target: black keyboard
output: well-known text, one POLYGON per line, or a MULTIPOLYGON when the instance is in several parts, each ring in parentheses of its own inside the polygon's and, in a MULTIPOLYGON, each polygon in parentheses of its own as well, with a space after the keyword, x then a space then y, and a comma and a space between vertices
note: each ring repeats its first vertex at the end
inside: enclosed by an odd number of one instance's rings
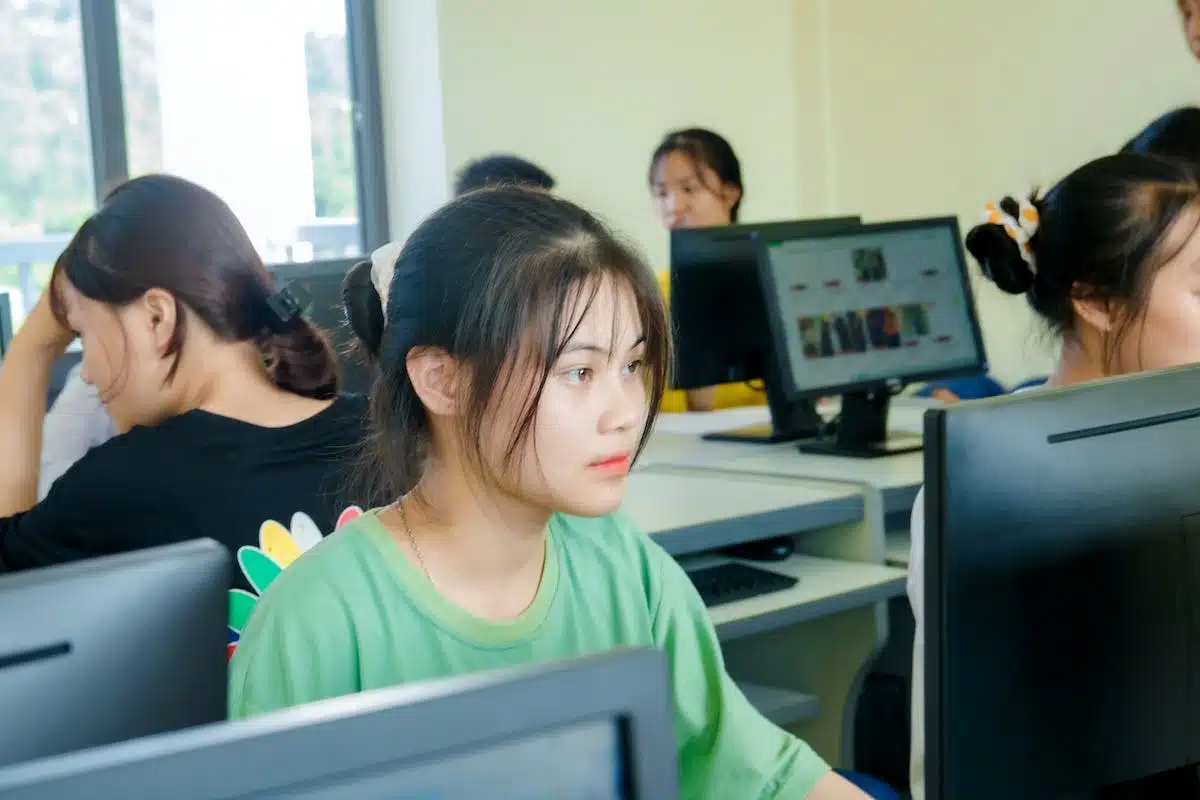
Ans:
POLYGON ((771 571, 732 562, 686 572, 707 606, 711 607, 791 588, 798 583, 798 579, 771 571))

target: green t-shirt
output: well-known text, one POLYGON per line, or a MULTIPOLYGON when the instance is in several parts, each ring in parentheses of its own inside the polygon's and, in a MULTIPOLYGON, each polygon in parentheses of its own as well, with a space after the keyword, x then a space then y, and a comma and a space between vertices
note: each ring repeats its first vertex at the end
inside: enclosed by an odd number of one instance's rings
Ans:
POLYGON ((235 718, 359 691, 539 661, 562 659, 623 646, 657 646, 667 653, 671 667, 683 793, 686 798, 804 798, 829 768, 812 749, 759 714, 729 678, 706 607, 677 563, 623 516, 588 519, 556 515, 550 521, 543 578, 532 604, 518 618, 498 623, 475 617, 444 598, 402 551, 372 511, 335 532, 285 570, 269 587, 249 620, 231 664, 230 715, 235 718))

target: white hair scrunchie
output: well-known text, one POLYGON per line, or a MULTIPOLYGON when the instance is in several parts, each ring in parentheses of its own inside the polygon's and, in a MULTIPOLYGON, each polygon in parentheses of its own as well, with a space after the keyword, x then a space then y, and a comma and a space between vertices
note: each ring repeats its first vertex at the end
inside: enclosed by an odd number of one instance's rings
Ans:
POLYGON ((1018 214, 1014 216, 1005 211, 1000 202, 990 202, 985 205, 983 216, 983 223, 1001 225, 1007 233, 1018 245, 1022 258, 1035 275, 1037 271, 1036 259, 1031 246, 1031 240, 1038 230, 1040 219, 1036 206, 1029 199, 1021 199, 1018 203, 1018 214))
POLYGON ((388 295, 394 272, 396 262, 402 249, 402 242, 390 242, 373 251, 371 255, 371 269, 370 274, 372 283, 380 298, 385 320, 387 311, 388 295))

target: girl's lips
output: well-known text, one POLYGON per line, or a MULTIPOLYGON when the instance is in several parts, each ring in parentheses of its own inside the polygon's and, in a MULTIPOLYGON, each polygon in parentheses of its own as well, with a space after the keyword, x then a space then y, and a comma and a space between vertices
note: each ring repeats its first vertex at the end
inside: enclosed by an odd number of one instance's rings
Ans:
POLYGON ((630 467, 630 458, 628 454, 623 454, 592 462, 589 466, 593 469, 603 472, 613 474, 628 474, 630 467))

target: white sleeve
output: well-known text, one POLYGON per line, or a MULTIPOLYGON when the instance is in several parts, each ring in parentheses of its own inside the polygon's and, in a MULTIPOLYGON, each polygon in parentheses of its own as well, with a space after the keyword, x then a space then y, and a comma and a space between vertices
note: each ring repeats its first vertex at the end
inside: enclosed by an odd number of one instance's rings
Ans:
POLYGON ((906 589, 915 620, 911 680, 911 712, 910 785, 912 800, 925 800, 924 774, 925 747, 924 683, 924 524, 924 487, 919 490, 911 513, 910 526, 911 541, 906 589))
POLYGON ((89 450, 103 443, 115 435, 115 426, 99 398, 98 391, 84 382, 80 376, 80 367, 76 366, 68 374, 63 388, 44 420, 38 494, 39 500, 44 499, 51 485, 89 450))

